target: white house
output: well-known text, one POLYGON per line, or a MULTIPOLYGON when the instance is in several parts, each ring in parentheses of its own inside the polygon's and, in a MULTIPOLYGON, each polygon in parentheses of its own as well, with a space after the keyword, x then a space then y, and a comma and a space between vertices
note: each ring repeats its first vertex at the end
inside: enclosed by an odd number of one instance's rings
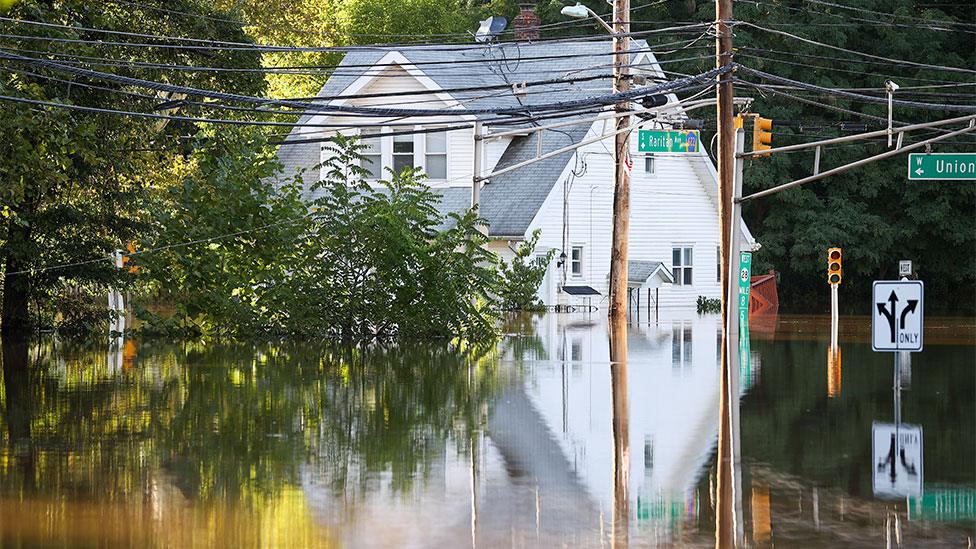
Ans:
MULTIPOLYGON (((434 118, 369 118, 323 114, 305 115, 287 141, 310 141, 282 145, 278 155, 288 175, 301 171, 308 186, 318 178, 324 138, 338 132, 361 135, 368 146, 364 166, 380 177, 386 168, 422 167, 430 184, 441 196, 441 210, 458 212, 470 207, 475 144, 473 128, 409 135, 389 135, 396 131, 466 125, 481 118, 487 135, 522 129, 518 134, 483 141, 482 175, 603 135, 608 137, 488 179, 481 190, 480 212, 489 224, 490 247, 504 257, 511 257, 511 247, 540 229, 539 254, 551 249, 558 250, 538 295, 547 305, 570 304, 581 299, 566 292, 587 285, 599 293, 591 303, 606 306, 609 276, 613 186, 613 120, 592 120, 593 114, 575 118, 582 123, 533 133, 530 125, 498 125, 499 116, 464 113, 471 110, 524 107, 610 94, 611 45, 609 41, 554 42, 481 45, 374 48, 349 52, 318 95, 321 104, 457 110, 458 116, 434 118), (367 124, 377 127, 347 129, 367 124)), ((694 308, 698 296, 719 297, 718 257, 719 237, 716 170, 706 152, 652 155, 638 152, 638 132, 631 133, 632 174, 629 249, 631 287, 639 288, 643 299, 659 296, 659 307, 694 308), (643 290, 659 287, 659 294, 643 290)), ((644 40, 631 41, 633 71, 650 83, 667 79, 644 40)), ((740 232, 743 249, 755 248, 755 242, 744 224, 740 232)), ((661 112, 675 118, 684 117, 681 107, 667 105, 661 112)), ((643 128, 662 127, 657 120, 643 121, 643 128)), ((535 125, 565 120, 546 120, 535 125)))

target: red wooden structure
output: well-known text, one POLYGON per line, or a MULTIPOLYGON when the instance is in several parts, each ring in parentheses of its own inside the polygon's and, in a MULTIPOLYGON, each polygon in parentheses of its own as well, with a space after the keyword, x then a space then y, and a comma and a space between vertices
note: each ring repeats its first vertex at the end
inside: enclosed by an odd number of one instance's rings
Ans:
POLYGON ((778 312, 778 298, 775 271, 770 270, 768 274, 753 276, 751 284, 749 314, 751 316, 766 315, 776 315, 778 312))

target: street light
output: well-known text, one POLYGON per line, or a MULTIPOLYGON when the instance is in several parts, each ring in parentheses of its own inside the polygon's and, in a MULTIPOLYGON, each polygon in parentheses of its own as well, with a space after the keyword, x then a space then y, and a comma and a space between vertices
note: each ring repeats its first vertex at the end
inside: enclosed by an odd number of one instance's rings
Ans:
POLYGON ((588 7, 579 3, 573 6, 566 6, 562 8, 560 13, 565 16, 580 19, 591 17, 598 21, 610 34, 615 34, 614 29, 588 7))
MULTIPOLYGON (((630 177, 626 162, 629 153, 630 115, 626 114, 630 108, 629 102, 625 100, 614 104, 617 114, 615 123, 614 184, 610 278, 610 319, 613 326, 625 325, 627 306, 629 209, 630 177)), ((626 93, 630 88, 630 75, 629 66, 631 62, 629 49, 630 15, 630 0, 613 0, 613 27, 582 3, 561 8, 561 15, 580 19, 592 17, 611 35, 613 42, 613 94, 626 93)))

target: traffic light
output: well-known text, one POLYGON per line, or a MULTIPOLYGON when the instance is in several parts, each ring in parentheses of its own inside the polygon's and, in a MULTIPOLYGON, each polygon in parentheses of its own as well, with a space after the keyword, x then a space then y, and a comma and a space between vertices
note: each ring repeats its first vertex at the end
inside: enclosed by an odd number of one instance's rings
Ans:
POLYGON ((773 120, 758 116, 754 118, 753 137, 753 152, 771 149, 772 133, 772 128, 773 120))
POLYGON ((133 255, 137 253, 137 246, 135 241, 130 241, 126 246, 128 253, 122 256, 122 267, 128 269, 128 272, 133 274, 137 273, 141 268, 137 265, 129 265, 133 255))
POLYGON ((842 278, 842 249, 837 247, 828 248, 828 267, 827 276, 829 284, 834 285, 840 285, 842 278))

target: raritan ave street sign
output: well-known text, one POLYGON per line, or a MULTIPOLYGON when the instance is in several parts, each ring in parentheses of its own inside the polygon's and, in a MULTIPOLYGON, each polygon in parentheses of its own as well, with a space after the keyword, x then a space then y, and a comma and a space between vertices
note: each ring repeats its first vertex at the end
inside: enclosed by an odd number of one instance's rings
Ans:
POLYGON ((976 153, 917 153, 908 155, 908 180, 976 180, 976 153))
POLYGON ((923 333, 924 287, 921 281, 900 280, 902 281, 874 281, 873 286, 872 323, 872 346, 874 351, 902 351, 917 352, 923 349, 923 333))
POLYGON ((639 146, 639 152, 662 153, 672 152, 677 153, 691 153, 700 151, 700 135, 698 130, 639 130, 638 136, 639 146))

